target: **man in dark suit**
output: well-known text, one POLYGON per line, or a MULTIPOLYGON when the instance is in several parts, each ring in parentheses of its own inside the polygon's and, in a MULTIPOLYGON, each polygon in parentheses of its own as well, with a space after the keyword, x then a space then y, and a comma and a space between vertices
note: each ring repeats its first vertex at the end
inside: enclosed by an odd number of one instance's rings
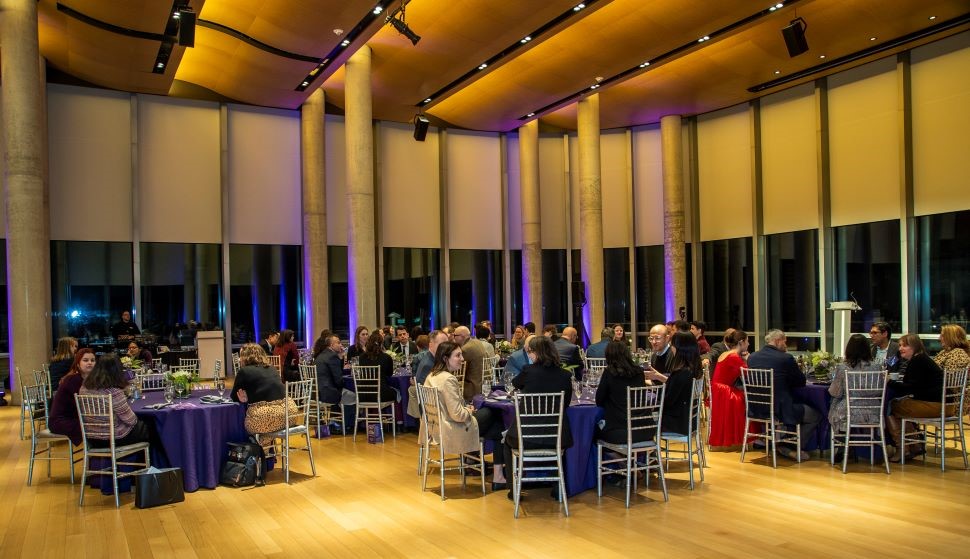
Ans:
POLYGON ((534 335, 529 335, 524 339, 522 347, 511 354, 507 360, 505 371, 513 376, 513 378, 518 375, 525 366, 529 364, 529 360, 525 350, 530 339, 534 337, 534 335))
MULTIPOLYGON (((796 402, 794 398, 794 390, 805 385, 805 378, 793 357, 787 353, 787 342, 785 332, 774 329, 767 332, 765 339, 766 345, 758 351, 751 354, 748 360, 748 367, 773 370, 773 388, 775 407, 775 418, 788 426, 801 425, 802 441, 808 441, 808 435, 814 431, 821 419, 819 412, 807 404, 796 402)), ((797 459, 797 453, 801 451, 801 459, 806 461, 809 457, 807 453, 790 445, 778 445, 783 455, 792 459, 797 459)))
POLYGON ((264 336, 264 340, 260 343, 260 347, 261 346, 268 356, 273 355, 273 351, 277 342, 280 334, 276 331, 268 331, 264 336))
POLYGON ((408 359, 412 356, 417 354, 418 350, 416 345, 410 338, 407 328, 404 326, 398 326, 396 330, 396 339, 390 344, 389 349, 403 356, 408 359))
POLYGON ((440 330, 433 330, 429 335, 429 346, 427 351, 420 352, 414 362, 414 380, 416 384, 424 384, 425 379, 433 367, 435 354, 439 345, 448 340, 448 334, 440 330))
POLYGON ((580 355, 579 348, 576 344, 578 337, 578 333, 576 329, 572 327, 566 327, 563 331, 562 336, 554 342, 554 344, 560 356, 561 363, 566 366, 574 366, 573 370, 576 380, 581 380, 584 370, 583 362, 580 355))
POLYGON ((899 348, 897 342, 891 340, 892 333, 891 328, 887 322, 875 322, 870 329, 871 349, 871 356, 874 361, 880 361, 884 362, 889 370, 894 372, 899 370, 900 366, 899 348))
POLYGON ((657 324, 650 329, 648 336, 648 341, 651 347, 652 354, 650 366, 659 373, 666 375, 667 362, 672 354, 670 350, 668 331, 665 324, 657 324))
POLYGON ((613 328, 604 328, 601 333, 601 338, 599 342, 589 345, 586 352, 587 357, 598 358, 604 358, 606 347, 613 337, 614 333, 613 328))
MULTIPOLYGON (((353 393, 344 388, 343 375, 343 360, 340 354, 342 348, 339 337, 335 335, 329 335, 325 341, 325 349, 319 354, 315 360, 317 383, 317 400, 329 404, 337 405, 346 404, 349 400, 353 401, 353 393)), ((346 418, 352 416, 341 406, 342 417, 346 418)), ((345 424, 340 426, 346 428, 345 424)))

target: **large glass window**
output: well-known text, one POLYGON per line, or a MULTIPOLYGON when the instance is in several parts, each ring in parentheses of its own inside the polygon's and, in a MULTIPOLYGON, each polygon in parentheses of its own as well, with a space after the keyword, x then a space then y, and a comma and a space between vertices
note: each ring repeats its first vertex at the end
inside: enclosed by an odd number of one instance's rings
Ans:
POLYGON ((865 332, 874 321, 887 321, 891 326, 893 332, 901 332, 901 292, 900 229, 898 220, 844 226, 835 228, 836 293, 840 300, 847 301, 856 300, 863 310, 852 313, 851 328, 853 332, 865 332))
POLYGON ((6 279, 6 246, 5 239, 0 239, 1 246, 0 247, 0 268, 3 272, 0 281, 0 353, 9 353, 8 309, 8 304, 6 279))
MULTIPOLYGON (((636 247, 635 252, 636 278, 636 293, 637 315, 638 322, 637 329, 641 335, 645 335, 653 324, 666 322, 665 308, 664 249, 663 245, 636 247)), ((639 347, 645 347, 640 342, 639 347)))
POLYGON ((409 330, 418 325, 427 330, 439 327, 438 301, 439 285, 439 249, 384 248, 384 311, 387 324, 406 325, 409 330))
POLYGON ((917 309, 918 331, 922 333, 938 333, 941 324, 956 323, 967 329, 970 310, 970 216, 970 211, 957 212, 917 217, 917 272, 918 298, 917 309))
MULTIPOLYGON (((604 252, 604 281, 605 321, 606 325, 621 324, 627 332, 631 329, 630 270, 630 257, 628 248, 606 248, 604 252)), ((590 339, 599 340, 599 333, 590 333, 590 339)))
POLYGON ((305 338, 301 246, 285 245, 230 245, 230 298, 232 326, 232 343, 259 342, 267 331, 287 329, 294 330, 297 341, 305 338))
MULTIPOLYGON (((51 275, 52 333, 54 341, 63 336, 75 336, 83 346, 111 341, 111 325, 118 321, 123 311, 133 311, 132 243, 123 242, 51 241, 51 275)), ((142 316, 142 332, 153 333, 146 323, 142 316)))
POLYGON ((348 275, 348 259, 346 246, 328 246, 328 264, 330 288, 330 316, 331 330, 345 340, 349 340, 351 336, 349 329, 350 320, 348 298, 349 294, 348 275))
POLYGON ((523 314, 524 292, 524 287, 522 283, 522 250, 509 250, 510 266, 510 290, 509 294, 511 306, 512 323, 513 331, 516 325, 524 324, 523 314))
POLYGON ((491 320, 494 335, 504 334, 505 315, 504 311, 502 251, 496 250, 479 250, 453 249, 449 255, 451 321, 467 325, 472 325, 485 320, 491 320))
POLYGON ((217 330, 222 328, 222 281, 221 244, 141 243, 141 286, 143 315, 142 330, 162 337, 172 345, 195 345, 194 333, 196 329, 217 330))
MULTIPOLYGON (((568 301, 567 296, 569 287, 566 272, 566 260, 567 252, 563 249, 542 249, 542 300, 543 312, 542 323, 547 324, 557 324, 562 325, 569 322, 570 312, 567 307, 568 301)), ((537 331, 541 329, 543 325, 536 321, 537 331)))
POLYGON ((753 303, 752 238, 739 238, 704 242, 701 247, 703 266, 703 316, 709 331, 718 332, 731 327, 752 331, 754 323, 753 303))
POLYGON ((766 236, 767 269, 766 276, 768 293, 767 322, 768 328, 779 328, 788 332, 798 332, 813 333, 819 331, 819 294, 818 271, 817 230, 807 230, 766 236))

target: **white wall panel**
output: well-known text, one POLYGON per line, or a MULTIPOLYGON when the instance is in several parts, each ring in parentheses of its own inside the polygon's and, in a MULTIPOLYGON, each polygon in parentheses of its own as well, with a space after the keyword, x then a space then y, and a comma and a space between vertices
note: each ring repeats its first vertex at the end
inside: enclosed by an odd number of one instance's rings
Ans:
POLYGON ((379 143, 381 167, 379 175, 375 173, 375 180, 380 177, 381 217, 380 224, 384 247, 440 248, 440 223, 439 138, 437 129, 429 129, 425 142, 418 142, 413 139, 413 127, 409 124, 381 122, 379 127, 380 139, 379 143))
POLYGON ((914 171, 914 209, 917 216, 970 209, 970 152, 965 135, 970 128, 970 31, 915 49, 911 57, 914 171))
POLYGON ((663 245, 663 234, 663 182, 661 140, 659 125, 633 128, 633 136, 634 216, 636 223, 636 231, 635 246, 663 245))
POLYGON ((541 234, 542 249, 563 249, 567 247, 566 238, 568 213, 567 200, 567 179, 565 173, 564 141, 562 135, 539 136, 539 175, 541 234))
POLYGON ((130 95, 126 93, 53 84, 48 86, 47 100, 48 106, 51 240, 132 241, 131 201, 132 189, 130 95))
POLYGON ((219 104, 145 95, 138 95, 138 136, 139 218, 142 242, 155 242, 221 243, 220 127, 219 104))
POLYGON ((507 240, 510 250, 521 250, 522 238, 520 172, 519 135, 511 132, 507 137, 506 147, 508 180, 507 205, 507 240))
POLYGON ((329 245, 342 246, 348 246, 348 225, 347 216, 349 212, 346 194, 346 146, 344 116, 327 115, 325 119, 325 145, 327 224, 327 236, 329 245))
POLYGON ((743 104, 699 116, 697 127, 700 228, 701 241, 725 239, 751 236, 753 231, 752 208, 752 185, 750 116, 747 104, 743 104))
POLYGON ((632 234, 630 218, 630 185, 631 147, 625 130, 614 130, 601 133, 601 189, 603 236, 603 248, 612 248, 629 247, 632 234))
POLYGON ((449 240, 449 247, 453 249, 485 249, 502 250, 501 181, 501 156, 499 134, 449 131, 446 144, 447 189, 447 212, 449 240))
POLYGON ((228 113, 229 180, 229 243, 298 245, 302 243, 302 209, 300 112, 236 105, 230 105, 228 113))
POLYGON ((888 58, 834 75, 829 78, 829 133, 832 225, 837 226, 893 219, 898 219, 900 214, 900 151, 898 86, 894 58, 888 58))
POLYGON ((761 135, 763 194, 763 225, 765 234, 771 234, 817 228, 819 224, 818 207, 818 153, 817 146, 814 85, 810 83, 761 98, 761 135))

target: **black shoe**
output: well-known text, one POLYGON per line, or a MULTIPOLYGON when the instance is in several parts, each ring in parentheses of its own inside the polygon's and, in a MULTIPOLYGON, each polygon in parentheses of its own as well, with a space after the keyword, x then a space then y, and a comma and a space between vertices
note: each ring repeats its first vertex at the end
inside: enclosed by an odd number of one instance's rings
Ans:
POLYGON ((834 458, 834 462, 838 463, 843 462, 844 458, 844 450, 840 449, 835 453, 834 458))
POLYGON ((514 501, 513 489, 509 489, 508 494, 507 492, 507 497, 510 501, 514 501))
POLYGON ((558 485, 555 485, 551 491, 550 496, 553 500, 560 501, 560 498, 559 489, 558 485))
POLYGON ((491 487, 492 492, 509 489, 508 488, 508 483, 506 482, 492 482, 491 487))

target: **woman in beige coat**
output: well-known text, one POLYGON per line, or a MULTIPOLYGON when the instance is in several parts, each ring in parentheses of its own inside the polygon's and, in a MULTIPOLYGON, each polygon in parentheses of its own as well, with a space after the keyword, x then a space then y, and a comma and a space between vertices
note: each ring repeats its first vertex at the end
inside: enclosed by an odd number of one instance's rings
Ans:
MULTIPOLYGON (((501 415, 490 408, 483 407, 476 411, 472 405, 465 405, 462 394, 462 388, 453 373, 460 369, 464 360, 461 347, 452 342, 442 342, 438 347, 435 356, 434 365, 423 385, 437 389, 443 414, 439 419, 443 440, 443 451, 447 454, 456 454, 474 452, 478 451, 480 437, 495 441, 501 441, 502 422, 501 415)), ((506 483, 501 464, 496 462, 493 467, 493 488, 500 489, 506 483)), ((494 461, 502 461, 502 452, 495 452, 494 461)), ((436 413, 429 409, 428 414, 436 413)))

